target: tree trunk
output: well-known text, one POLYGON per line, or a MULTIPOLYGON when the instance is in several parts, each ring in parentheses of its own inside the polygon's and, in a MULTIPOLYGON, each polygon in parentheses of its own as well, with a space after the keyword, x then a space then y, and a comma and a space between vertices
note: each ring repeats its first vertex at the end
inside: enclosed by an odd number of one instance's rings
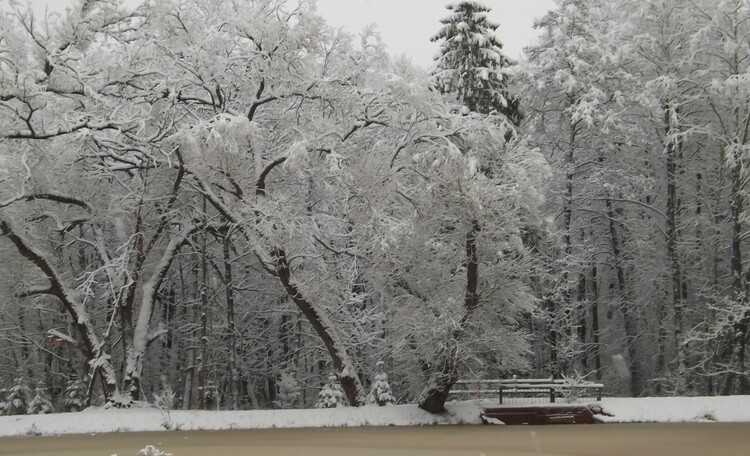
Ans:
POLYGON ((231 409, 235 410, 239 409, 239 388, 237 376, 237 351, 236 344, 235 311, 234 292, 233 273, 230 254, 230 240, 227 233, 223 240, 224 279, 225 281, 226 309, 228 344, 229 354, 227 368, 230 403, 231 409))
POLYGON ((599 287, 598 283, 597 266, 592 266, 592 304, 591 308, 592 322, 593 355, 595 366, 595 377, 597 381, 601 379, 601 358, 600 335, 599 312, 599 287))
POLYGON ((427 387, 423 393, 418 406, 429 413, 440 413, 445 410, 444 406, 449 394, 451 388, 458 380, 458 375, 456 363, 456 359, 457 350, 454 344, 446 349, 447 352, 439 362, 439 366, 430 379, 427 387))
POLYGON ((23 236, 22 232, 15 227, 11 221, 0 217, 0 233, 6 236, 15 246, 21 255, 27 259, 44 273, 50 282, 50 286, 42 293, 53 295, 60 300, 71 318, 81 339, 81 349, 93 372, 98 371, 102 384, 103 393, 107 402, 113 403, 119 395, 116 372, 111 363, 110 358, 96 334, 95 329, 87 314, 84 306, 78 299, 74 291, 65 284, 62 277, 45 255, 23 236))
POLYGON ((186 356, 184 372, 184 385, 182 397, 182 410, 188 410, 192 408, 192 393, 193 387, 194 365, 194 356, 193 354, 194 348, 186 348, 186 356))
MULTIPOLYGON (((307 300, 298 289, 292 278, 290 269, 284 250, 276 247, 271 253, 275 276, 279 278, 286 292, 311 324, 325 345, 331 357, 334 369, 338 371, 341 385, 351 406, 357 406, 364 403, 364 395, 362 386, 350 357, 343 344, 338 338, 334 327, 319 307, 312 302, 307 300)), ((194 176, 199 184, 201 191, 222 216, 232 223, 245 230, 245 222, 239 217, 216 196, 209 185, 196 176, 194 176)), ((265 174, 261 172, 256 185, 256 197, 265 197, 265 174)), ((258 248, 256 252, 263 262, 266 254, 258 248)), ((265 169, 269 171, 276 165, 270 165, 265 169)), ((245 233, 247 239, 252 238, 249 234, 245 233)), ((278 164, 283 162, 274 162, 278 164)))
POLYGON ((613 259, 617 280, 617 284, 619 295, 620 307, 623 318, 623 322, 626 341, 626 348, 628 355, 628 364, 630 369, 631 379, 631 395, 635 397, 640 396, 642 389, 642 378, 636 345, 638 332, 637 323, 634 313, 629 301, 624 270, 622 263, 621 252, 621 242, 617 227, 616 214, 610 199, 605 199, 607 211, 613 259))
MULTIPOLYGON (((199 357, 197 361, 198 403, 198 410, 206 410, 206 395, 208 360, 208 290, 207 239, 205 229, 201 234, 200 264, 201 270, 201 282, 200 293, 201 313, 200 317, 201 325, 201 329, 199 342, 200 348, 199 357)), ((204 195, 203 200, 202 211, 205 216, 206 213, 206 199, 204 195)))
POLYGON ((444 405, 448 397, 451 388, 458 380, 458 373, 456 361, 458 343, 465 335, 464 328, 479 304, 478 286, 479 282, 479 263, 477 241, 477 237, 480 231, 479 221, 475 219, 471 223, 471 228, 466 237, 466 287, 464 305, 464 314, 459 323, 459 327, 450 333, 444 353, 438 360, 438 367, 431 377, 427 386, 423 392, 419 403, 419 407, 431 413, 439 413, 444 411, 444 405))
POLYGON ((170 240, 152 274, 142 287, 142 293, 141 302, 133 334, 133 347, 126 359, 124 387, 124 392, 131 401, 140 398, 141 386, 140 382, 144 359, 149 341, 149 333, 151 316, 157 293, 171 265, 181 246, 190 235, 199 228, 195 225, 187 225, 185 229, 170 240))
POLYGON ((364 395, 362 385, 355 369, 344 346, 338 338, 334 327, 322 311, 304 297, 293 282, 289 265, 284 251, 276 248, 273 254, 276 264, 275 272, 288 294, 299 309, 307 318, 326 347, 332 360, 333 366, 339 376, 340 382, 350 406, 358 406, 364 404, 364 395))
POLYGON ((667 247, 671 270, 671 282, 674 334, 674 350, 676 354, 677 382, 677 394, 685 393, 686 358, 683 341, 683 312, 684 302, 682 298, 682 275, 678 253, 678 218, 679 204, 677 188, 677 161, 681 143, 671 138, 674 133, 671 104, 667 104, 664 108, 666 155, 667 197, 666 205, 667 225, 666 229, 667 239, 667 247))

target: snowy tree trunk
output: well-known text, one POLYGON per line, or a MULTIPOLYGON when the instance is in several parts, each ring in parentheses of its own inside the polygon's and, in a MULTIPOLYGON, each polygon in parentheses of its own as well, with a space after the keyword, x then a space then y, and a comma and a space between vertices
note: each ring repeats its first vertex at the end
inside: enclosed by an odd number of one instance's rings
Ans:
POLYGON ((599 303, 599 286, 598 281, 597 266, 595 265, 591 267, 592 287, 592 302, 591 311, 592 321, 591 326, 593 349, 593 354, 595 370, 595 376, 596 380, 601 380, 602 376, 601 350, 600 343, 599 303))
POLYGON ((292 280, 290 268, 284 250, 276 249, 273 253, 276 265, 275 272, 288 294, 300 310, 306 317, 322 340, 331 357, 334 368, 338 374, 341 385, 348 401, 351 406, 358 406, 364 403, 364 394, 362 385, 355 369, 344 346, 339 339, 332 324, 325 314, 313 303, 305 299, 292 280))
MULTIPOLYGON (((198 403, 198 410, 206 410, 206 395, 208 360, 208 313, 209 309, 208 302, 208 284, 207 243, 207 235, 204 229, 201 234, 200 264, 201 270, 201 279, 200 296, 201 310, 200 321, 201 325, 199 342, 200 348, 199 357, 197 361, 198 403)), ((202 211, 205 216, 206 213, 206 199, 204 195, 202 205, 202 211)))
MULTIPOLYGON (((683 312, 684 302, 682 294, 683 281, 678 251, 678 243, 679 239, 678 226, 679 198, 677 190, 677 161, 681 146, 681 140, 674 139, 672 135, 676 134, 671 105, 667 104, 663 107, 664 111, 666 154, 667 198, 666 202, 667 216, 667 248, 671 271, 671 280, 674 335, 674 349, 676 354, 677 382, 677 394, 683 394, 685 389, 686 361, 686 355, 684 351, 683 330, 683 312)), ((660 371, 658 375, 664 375, 660 371)))
POLYGON ((124 385, 124 390, 127 400, 136 400, 140 398, 141 388, 140 383, 144 358, 149 341, 149 331, 151 317, 156 295, 167 273, 172 262, 180 247, 194 231, 199 228, 195 225, 188 225, 182 232, 172 238, 166 247, 160 259, 148 281, 142 286, 142 296, 136 324, 133 335, 133 347, 126 359, 124 385))
MULTIPOLYGON (((744 200, 741 189, 742 185, 741 157, 733 157, 736 163, 732 170, 732 200, 730 209, 731 223, 731 265, 732 287, 734 299, 748 302, 748 281, 743 269, 742 239, 744 200)), ((748 328, 750 321, 750 310, 748 310, 727 330, 730 335, 729 359, 730 369, 722 388, 722 394, 728 395, 733 394, 743 394, 742 390, 747 391, 750 382, 742 378, 745 374, 745 353, 748 334, 748 328)))
POLYGON ((466 241, 466 287, 464 303, 464 314, 457 329, 451 332, 444 352, 437 361, 438 368, 433 373, 423 393, 419 403, 419 407, 431 413, 439 413, 444 411, 444 405, 452 387, 458 380, 457 351, 457 343, 465 336, 464 328, 479 304, 478 286, 479 282, 479 264, 477 238, 481 228, 477 219, 471 221, 471 228, 467 234, 466 241))
POLYGON ((13 226, 11 221, 0 216, 0 233, 8 237, 22 256, 26 258, 46 275, 50 282, 50 287, 43 292, 52 295, 59 299, 73 321, 81 339, 83 353, 89 362, 93 371, 98 371, 102 384, 105 400, 111 401, 119 395, 116 372, 111 363, 109 354, 105 352, 96 334, 94 326, 88 316, 83 304, 79 302, 74 292, 67 287, 58 271, 54 267, 47 257, 25 238, 20 230, 13 226))
POLYGON ((239 409, 239 386, 237 376, 237 357, 235 319, 234 285, 233 280, 233 274, 230 253, 230 241, 228 233, 225 233, 223 241, 224 279, 225 284, 226 302, 227 333, 229 354, 227 364, 229 393, 231 409, 235 410, 239 409))
POLYGON ((438 367, 429 380, 428 384, 423 393, 418 406, 429 413, 442 413, 445 409, 445 403, 448 398, 450 390, 455 383, 459 380, 456 362, 457 348, 451 345, 446 351, 439 363, 438 367))
POLYGON ((631 395, 635 397, 639 396, 642 390, 642 378, 636 344, 638 332, 637 322, 634 313, 627 291, 627 287, 624 268, 622 264, 621 251, 621 240, 619 232, 616 225, 617 221, 617 215, 613 206, 611 199, 606 199, 605 203, 607 210, 610 237, 612 249, 613 265, 615 269, 621 313, 622 313, 626 348, 628 355, 628 364, 630 369, 631 379, 631 395))
MULTIPOLYGON (((339 375, 340 382, 350 405, 357 406, 364 403, 364 391, 356 370, 345 347, 338 337, 334 326, 320 308, 311 301, 307 300, 299 290, 293 280, 290 268, 283 249, 277 248, 271 254, 268 262, 273 264, 274 272, 286 291, 298 308, 306 317, 322 340, 331 358, 333 366, 339 375)), ((203 193, 211 203, 227 220, 243 229, 246 225, 244 221, 222 202, 205 182, 196 177, 203 193)), ((265 184, 263 178, 259 178, 256 187, 256 197, 265 197, 265 184)), ((268 255, 259 249, 255 250, 261 260, 265 262, 268 255)), ((273 168, 270 164, 260 176, 265 176, 273 168)), ((277 160, 275 166, 282 162, 277 160)), ((245 233, 247 237, 251 238, 249 234, 245 233)))

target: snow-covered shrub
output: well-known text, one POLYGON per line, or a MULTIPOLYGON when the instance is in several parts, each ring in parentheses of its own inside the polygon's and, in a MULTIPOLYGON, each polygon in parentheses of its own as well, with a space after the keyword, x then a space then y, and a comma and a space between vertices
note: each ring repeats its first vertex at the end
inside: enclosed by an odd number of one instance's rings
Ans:
POLYGON ((162 410, 170 410, 174 408, 175 393, 169 388, 167 388, 154 395, 154 405, 158 408, 162 410))
POLYGON ((395 399, 392 393, 391 387, 388 381, 388 374, 383 371, 384 362, 380 361, 377 364, 379 371, 375 376, 375 381, 372 383, 370 392, 367 398, 367 402, 370 404, 376 404, 380 406, 391 405, 395 403, 395 399))
POLYGON ((171 410, 173 409, 176 395, 169 384, 163 376, 162 380, 163 388, 159 393, 154 394, 153 398, 154 400, 154 405, 161 410, 164 420, 162 423, 163 427, 168 430, 172 429, 173 425, 171 417, 171 410))
POLYGON ((344 397, 344 393, 338 381, 336 374, 332 373, 328 375, 328 381, 320 392, 318 398, 318 400, 315 405, 316 408, 331 408, 342 407, 346 405, 344 397))
POLYGON ((300 396, 301 387, 292 373, 285 370, 280 373, 279 388, 276 404, 278 408, 283 409, 294 408, 300 396))
POLYGON ((157 448, 152 445, 147 445, 146 447, 140 450, 137 454, 137 456, 174 456, 170 453, 167 453, 157 448))
POLYGON ((65 411, 72 412, 77 412, 83 410, 86 406, 86 399, 88 387, 85 381, 77 378, 78 377, 73 377, 67 384, 64 394, 63 405, 65 411))
MULTIPOLYGON (((576 402, 581 398, 584 393, 583 389, 573 387, 571 388, 566 388, 562 390, 563 397, 567 403, 572 403, 576 402)), ((567 376, 563 375, 563 378, 569 385, 574 386, 585 384, 587 382, 585 376, 580 374, 579 372, 575 371, 573 375, 567 376)))
POLYGON ((698 422, 717 422, 719 421, 716 416, 715 412, 711 411, 704 411, 696 415, 693 419, 693 421, 698 422))
POLYGON ((32 394, 30 389, 22 377, 15 380, 15 384, 9 389, 7 398, 6 399, 6 408, 5 413, 8 415, 22 415, 28 413, 29 404, 32 394))
POLYGON ((54 408, 48 392, 45 386, 40 381, 35 390, 35 394, 28 408, 28 414, 45 414, 54 412, 54 408))

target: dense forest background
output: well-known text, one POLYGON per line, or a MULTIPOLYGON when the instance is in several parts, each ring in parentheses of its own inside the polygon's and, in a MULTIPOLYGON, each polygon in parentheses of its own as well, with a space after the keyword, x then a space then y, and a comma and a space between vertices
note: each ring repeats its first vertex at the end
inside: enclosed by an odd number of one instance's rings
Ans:
POLYGON ((507 59, 479 2, 454 3, 435 33, 442 48, 432 72, 388 55, 374 28, 355 37, 327 27, 312 2, 165 0, 127 11, 114 0, 86 0, 62 17, 35 18, 18 6, 0 16, 0 399, 3 414, 79 409, 91 403, 127 407, 140 400, 179 408, 224 409, 357 405, 369 402, 418 402, 427 410, 439 412, 458 378, 563 377, 603 381, 612 396, 750 394, 746 356, 750 322, 747 209, 750 150, 750 8, 746 0, 563 0, 537 24, 543 33, 520 63, 507 59))

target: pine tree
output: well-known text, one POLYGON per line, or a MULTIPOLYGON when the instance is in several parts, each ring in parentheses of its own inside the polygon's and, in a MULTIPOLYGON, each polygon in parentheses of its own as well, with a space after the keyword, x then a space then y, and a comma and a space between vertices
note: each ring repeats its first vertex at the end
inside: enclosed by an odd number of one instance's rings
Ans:
POLYGON ((8 394, 8 390, 4 387, 0 387, 0 416, 8 414, 6 413, 7 403, 6 398, 8 394))
POLYGON ((379 371, 375 376, 375 380, 372 385, 367 400, 369 404, 376 404, 380 406, 391 405, 395 403, 395 399, 392 393, 390 385, 388 381, 388 374, 383 371, 384 362, 380 361, 377 364, 379 371))
POLYGON ((328 375, 328 381, 321 391, 320 391, 318 400, 315 405, 315 408, 333 408, 345 406, 344 393, 340 385, 336 374, 332 373, 328 375))
POLYGON ((86 406, 87 387, 86 382, 74 377, 68 383, 64 395, 63 403, 65 411, 72 412, 82 411, 86 406))
POLYGON ((498 112, 506 116, 514 125, 518 126, 522 118, 517 99, 508 93, 509 76, 504 70, 513 64, 502 52, 502 44, 494 34, 499 25, 488 20, 487 15, 490 9, 474 1, 461 1, 446 7, 454 13, 440 21, 444 25, 431 41, 443 40, 439 53, 436 57, 437 65, 434 75, 434 84, 441 93, 453 93, 469 111, 485 114, 498 112))
POLYGON ((34 397, 28 407, 28 414, 45 414, 54 412, 54 407, 48 392, 41 382, 37 386, 34 397))
POLYGON ((22 377, 15 380, 15 384, 10 389, 6 401, 6 409, 5 413, 8 415, 22 415, 28 413, 29 402, 31 395, 31 390, 22 377))

